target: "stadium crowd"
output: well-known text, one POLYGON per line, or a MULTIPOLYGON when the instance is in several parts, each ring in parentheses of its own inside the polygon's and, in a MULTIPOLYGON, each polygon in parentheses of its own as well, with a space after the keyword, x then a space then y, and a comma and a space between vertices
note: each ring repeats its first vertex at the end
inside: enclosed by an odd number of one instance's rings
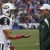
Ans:
POLYGON ((13 17, 13 19, 16 19, 14 20, 16 24, 17 23, 38 23, 40 18, 39 10, 38 10, 41 5, 45 3, 49 3, 50 5, 50 0, 0 0, 0 14, 2 14, 2 9, 1 8, 3 4, 9 2, 13 3, 16 7, 15 13, 13 15, 13 12, 11 16, 13 17), (14 17, 15 16, 15 18, 14 17))

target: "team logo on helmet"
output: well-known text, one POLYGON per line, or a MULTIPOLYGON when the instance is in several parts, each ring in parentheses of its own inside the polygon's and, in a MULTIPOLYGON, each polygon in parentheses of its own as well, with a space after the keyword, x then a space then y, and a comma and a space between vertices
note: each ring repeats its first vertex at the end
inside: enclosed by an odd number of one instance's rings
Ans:
POLYGON ((7 5, 2 8, 7 9, 10 7, 7 5))

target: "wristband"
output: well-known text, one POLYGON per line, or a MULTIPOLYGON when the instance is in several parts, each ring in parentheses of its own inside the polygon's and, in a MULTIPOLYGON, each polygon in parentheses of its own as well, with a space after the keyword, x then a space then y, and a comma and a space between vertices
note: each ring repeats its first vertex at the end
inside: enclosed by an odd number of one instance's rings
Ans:
POLYGON ((16 39, 19 39, 23 37, 20 35, 16 35, 16 39))

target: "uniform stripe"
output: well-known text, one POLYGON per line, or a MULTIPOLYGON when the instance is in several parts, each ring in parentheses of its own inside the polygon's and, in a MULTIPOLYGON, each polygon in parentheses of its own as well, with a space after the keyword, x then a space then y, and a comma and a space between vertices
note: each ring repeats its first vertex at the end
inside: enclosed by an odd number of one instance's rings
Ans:
POLYGON ((3 50, 4 50, 4 44, 0 44, 0 49, 3 50))
POLYGON ((4 50, 4 44, 2 44, 2 50, 4 50))
POLYGON ((45 20, 45 22, 48 26, 49 28, 49 23, 47 19, 45 18, 44 22, 45 20))

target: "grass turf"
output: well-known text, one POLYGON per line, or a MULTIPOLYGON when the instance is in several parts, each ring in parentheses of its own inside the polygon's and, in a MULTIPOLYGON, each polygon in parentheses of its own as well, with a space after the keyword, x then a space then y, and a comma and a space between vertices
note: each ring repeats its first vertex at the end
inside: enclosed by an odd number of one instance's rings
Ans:
POLYGON ((31 30, 27 29, 25 30, 12 30, 12 34, 15 34, 13 35, 18 34, 30 34, 31 36, 31 37, 27 39, 25 38, 26 39, 21 39, 13 40, 11 41, 14 46, 15 44, 15 49, 18 50, 39 50, 39 31, 36 29, 29 29, 31 30))

